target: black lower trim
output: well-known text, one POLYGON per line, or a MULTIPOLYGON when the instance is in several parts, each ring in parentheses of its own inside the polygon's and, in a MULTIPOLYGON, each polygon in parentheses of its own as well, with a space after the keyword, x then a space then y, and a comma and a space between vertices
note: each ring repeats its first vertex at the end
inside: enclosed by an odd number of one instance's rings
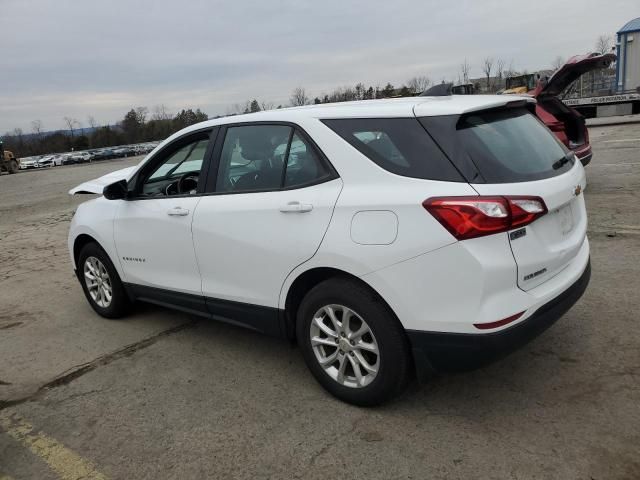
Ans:
POLYGON ((283 335, 280 323, 280 310, 276 308, 218 299, 208 298, 207 296, 206 301, 207 306, 212 317, 217 320, 255 330, 268 335, 278 337, 283 335))
POLYGON ((204 297, 152 287, 134 284, 126 284, 126 288, 131 299, 147 302, 193 314, 208 316, 209 314, 204 297))
POLYGON ((283 315, 280 309, 276 308, 218 299, 210 298, 199 295, 188 294, 164 289, 127 283, 125 287, 129 296, 133 300, 137 300, 150 303, 196 315, 251 329, 270 336, 280 337, 285 334, 281 324, 283 315))
POLYGON ((589 262, 582 276, 562 293, 541 307, 524 321, 505 330, 486 334, 471 334, 432 332, 406 330, 412 347, 418 373, 426 374, 431 371, 446 372, 472 370, 505 356, 535 338, 554 323, 573 306, 585 291, 590 279, 591 270, 589 262))

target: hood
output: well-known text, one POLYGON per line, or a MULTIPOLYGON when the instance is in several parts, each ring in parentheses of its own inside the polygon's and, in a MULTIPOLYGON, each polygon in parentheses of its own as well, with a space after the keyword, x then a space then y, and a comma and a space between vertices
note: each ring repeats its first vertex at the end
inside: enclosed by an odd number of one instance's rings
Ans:
POLYGON ((83 183, 75 187, 69 191, 69 195, 80 194, 102 194, 104 187, 120 180, 126 179, 137 169, 137 165, 119 170, 110 173, 92 180, 83 183))
POLYGON ((607 68, 617 59, 616 55, 612 53, 605 54, 591 53, 589 54, 572 56, 564 65, 551 75, 545 85, 540 85, 535 88, 533 92, 533 96, 545 95, 556 96, 563 92, 568 86, 585 73, 595 70, 607 68))

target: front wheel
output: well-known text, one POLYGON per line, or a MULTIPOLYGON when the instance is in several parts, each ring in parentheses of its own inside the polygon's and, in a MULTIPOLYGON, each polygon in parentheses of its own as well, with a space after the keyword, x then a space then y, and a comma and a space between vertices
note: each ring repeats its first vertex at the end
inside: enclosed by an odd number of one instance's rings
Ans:
POLYGON ((9 174, 13 174, 17 173, 19 167, 17 161, 13 160, 12 159, 9 163, 8 168, 8 172, 9 174))
POLYGON ((369 406, 380 404, 392 398, 403 390, 409 380, 412 365, 409 346, 404 330, 387 305, 372 291, 358 282, 347 278, 325 280, 307 293, 299 308, 297 322, 297 336, 307 365, 320 384, 337 398, 356 405, 369 406))
POLYGON ((120 318, 126 315, 130 309, 131 303, 118 274, 113 264, 104 250, 97 243, 88 243, 81 251, 77 263, 77 271, 84 293, 92 308, 100 315, 107 318, 120 318))

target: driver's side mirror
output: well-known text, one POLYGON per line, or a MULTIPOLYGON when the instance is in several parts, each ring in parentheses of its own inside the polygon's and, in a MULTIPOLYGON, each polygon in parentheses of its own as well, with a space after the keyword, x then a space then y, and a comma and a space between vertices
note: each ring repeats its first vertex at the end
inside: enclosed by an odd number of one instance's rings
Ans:
POLYGON ((104 187, 103 192, 104 197, 108 200, 112 200, 123 199, 127 198, 128 194, 128 190, 127 181, 124 179, 121 180, 104 187))

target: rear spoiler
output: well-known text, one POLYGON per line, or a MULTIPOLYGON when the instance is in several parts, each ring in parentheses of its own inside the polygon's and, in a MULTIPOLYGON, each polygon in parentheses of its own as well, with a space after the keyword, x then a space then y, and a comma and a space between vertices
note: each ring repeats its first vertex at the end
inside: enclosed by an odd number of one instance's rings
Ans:
POLYGON ((537 103, 535 99, 529 96, 495 95, 467 95, 461 96, 454 95, 450 96, 432 97, 430 99, 425 96, 424 102, 419 103, 413 107, 415 117, 426 117, 448 115, 462 115, 474 112, 508 108, 526 108, 532 111, 537 103))

